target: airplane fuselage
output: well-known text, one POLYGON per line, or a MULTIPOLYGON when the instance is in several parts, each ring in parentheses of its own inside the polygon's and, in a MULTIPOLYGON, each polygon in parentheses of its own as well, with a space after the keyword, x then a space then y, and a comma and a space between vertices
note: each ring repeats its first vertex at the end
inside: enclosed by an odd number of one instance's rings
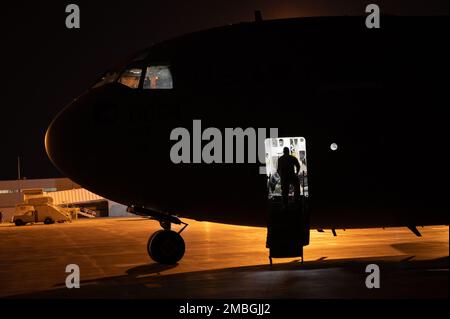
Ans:
MULTIPOLYGON (((286 20, 241 24, 190 34, 154 46, 116 73, 132 68, 144 70, 149 66, 169 65, 174 87, 167 89, 146 89, 142 87, 130 88, 116 80, 91 89, 74 101, 54 120, 47 134, 46 145, 50 158, 64 174, 86 188, 109 199, 128 205, 137 205, 194 219, 244 225, 266 226, 267 176, 260 173, 261 163, 203 163, 174 163, 169 155, 175 142, 169 137, 176 127, 191 129, 195 120, 200 120, 203 128, 216 128, 225 135, 226 128, 277 128, 280 137, 297 136, 306 138, 311 226, 317 228, 340 228, 448 224, 448 42, 447 19, 439 18, 422 19, 386 17, 381 30, 366 29, 363 18, 336 17, 286 20), (334 152, 329 146, 333 143, 339 146, 334 152)), ((209 141, 200 141, 202 147, 209 141)))

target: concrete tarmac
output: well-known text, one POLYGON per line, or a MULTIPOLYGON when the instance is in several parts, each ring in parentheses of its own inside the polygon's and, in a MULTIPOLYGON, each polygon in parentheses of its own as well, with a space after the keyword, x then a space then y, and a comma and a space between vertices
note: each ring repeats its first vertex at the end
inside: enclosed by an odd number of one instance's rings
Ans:
POLYGON ((48 225, 39 224, 17 227, 11 224, 1 224, 0 229, 0 298, 290 298, 448 298, 449 226, 431 226, 419 229, 423 236, 419 238, 406 228, 337 230, 337 238, 329 230, 322 233, 311 230, 311 244, 304 249, 305 261, 302 265, 296 258, 274 259, 274 266, 269 266, 268 251, 265 247, 266 228, 234 226, 185 220, 189 225, 182 235, 186 242, 186 255, 177 265, 158 265, 148 257, 146 247, 149 236, 161 227, 157 222, 141 218, 101 218, 75 221, 71 223, 48 225), (68 275, 65 271, 68 264, 76 264, 80 267, 81 279, 81 289, 66 289, 65 281, 68 275), (366 266, 370 264, 377 264, 380 269, 380 289, 368 289, 365 284, 367 275, 366 266))

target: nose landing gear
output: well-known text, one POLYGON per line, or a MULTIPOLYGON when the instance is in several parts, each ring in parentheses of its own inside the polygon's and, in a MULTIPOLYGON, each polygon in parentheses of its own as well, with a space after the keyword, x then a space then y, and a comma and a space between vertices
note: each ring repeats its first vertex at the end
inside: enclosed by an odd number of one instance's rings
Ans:
POLYGON ((131 206, 126 210, 129 212, 140 216, 149 217, 150 219, 154 219, 160 222, 160 224, 163 229, 155 232, 150 237, 147 244, 147 250, 150 258, 159 263, 164 264, 174 264, 181 260, 185 252, 185 242, 180 234, 188 225, 175 216, 158 212, 143 208, 131 206), (179 232, 171 231, 171 223, 179 225, 182 224, 184 225, 179 232))

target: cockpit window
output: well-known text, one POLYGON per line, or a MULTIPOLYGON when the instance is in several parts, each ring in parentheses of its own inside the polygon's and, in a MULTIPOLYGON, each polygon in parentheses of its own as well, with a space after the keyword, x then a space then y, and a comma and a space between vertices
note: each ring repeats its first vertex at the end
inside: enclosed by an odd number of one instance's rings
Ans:
POLYGON ((160 65, 158 66, 147 66, 146 73, 143 86, 144 89, 173 89, 173 82, 171 72, 169 66, 160 65))
POLYGON ((124 72, 122 74, 118 82, 133 89, 137 89, 139 87, 139 83, 142 71, 141 69, 137 68, 130 68, 132 69, 128 69, 124 72))
POLYGON ((115 71, 108 71, 94 84, 93 88, 97 88, 102 86, 106 84, 114 82, 117 78, 118 77, 118 73, 115 71))

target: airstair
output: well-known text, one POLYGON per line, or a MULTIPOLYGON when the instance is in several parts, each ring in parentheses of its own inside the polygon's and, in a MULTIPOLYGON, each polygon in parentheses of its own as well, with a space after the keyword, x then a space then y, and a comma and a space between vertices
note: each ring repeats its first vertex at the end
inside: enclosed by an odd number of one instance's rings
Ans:
POLYGON ((298 180, 302 190, 299 200, 295 200, 291 191, 289 195, 289 203, 285 207, 281 196, 273 196, 268 199, 267 208, 268 213, 267 236, 266 246, 269 250, 269 258, 271 266, 272 264, 272 258, 285 258, 300 257, 303 263, 303 247, 309 245, 310 235, 310 227, 308 201, 308 195, 305 175, 298 180))
POLYGON ((76 213, 80 216, 82 216, 88 218, 95 218, 96 216, 96 212, 92 210, 90 210, 86 208, 82 208, 76 213))

